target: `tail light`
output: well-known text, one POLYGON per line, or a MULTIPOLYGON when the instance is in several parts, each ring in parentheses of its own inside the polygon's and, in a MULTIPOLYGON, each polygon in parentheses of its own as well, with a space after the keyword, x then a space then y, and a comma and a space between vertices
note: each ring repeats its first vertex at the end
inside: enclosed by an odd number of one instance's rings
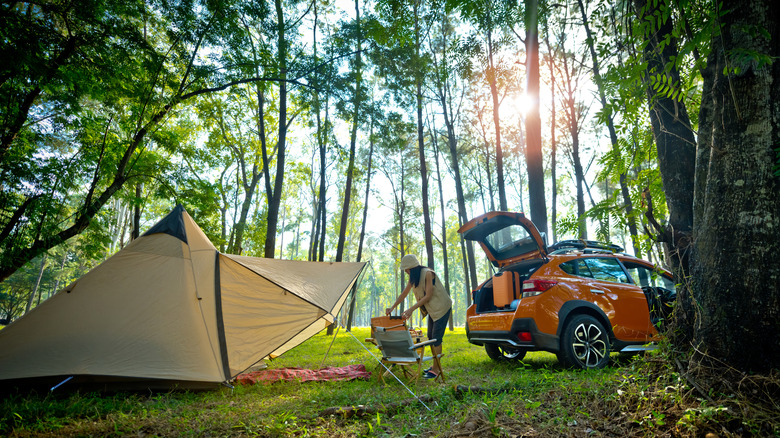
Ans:
POLYGON ((525 280, 523 283, 523 288, 522 297, 525 298, 532 297, 540 294, 546 291, 556 285, 558 283, 556 281, 535 279, 525 280))

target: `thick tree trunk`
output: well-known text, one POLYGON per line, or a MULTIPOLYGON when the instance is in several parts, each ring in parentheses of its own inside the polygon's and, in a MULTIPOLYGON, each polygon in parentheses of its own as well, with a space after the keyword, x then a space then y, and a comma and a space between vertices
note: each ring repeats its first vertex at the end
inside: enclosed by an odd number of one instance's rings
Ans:
POLYGON ((709 63, 713 68, 711 119, 703 122, 712 128, 712 137, 699 147, 701 160, 697 165, 697 184, 693 256, 691 260, 693 298, 699 313, 694 331, 694 343, 697 352, 721 362, 744 371, 766 371, 780 367, 780 265, 777 261, 780 244, 780 181, 773 168, 778 156, 774 150, 780 139, 780 63, 760 65, 754 58, 746 61, 729 55, 741 51, 767 55, 780 53, 780 13, 772 0, 761 0, 747 3, 732 0, 723 2, 723 32, 714 37, 709 63), (754 27, 766 31, 768 36, 748 32, 754 27))
POLYGON ((542 150, 541 123, 539 104, 540 70, 539 63, 538 20, 538 0, 530 0, 526 2, 525 21, 527 30, 526 39, 526 50, 527 58, 526 65, 528 81, 526 92, 533 103, 526 117, 527 170, 528 174, 529 204, 531 219, 539 231, 546 234, 548 229, 547 224, 546 198, 544 186, 544 167, 542 150))

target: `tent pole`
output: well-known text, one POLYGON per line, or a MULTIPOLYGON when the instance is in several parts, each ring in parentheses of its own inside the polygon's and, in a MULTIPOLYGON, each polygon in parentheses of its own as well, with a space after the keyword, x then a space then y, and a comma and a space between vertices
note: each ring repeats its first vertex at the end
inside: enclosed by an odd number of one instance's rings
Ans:
MULTIPOLYGON (((324 356, 319 368, 323 368, 324 363, 328 356, 333 344, 334 343, 340 329, 340 325, 337 325, 336 331, 334 335, 327 351, 326 352, 325 356, 324 356)), ((335 320, 334 318, 334 322, 335 324, 335 320)))

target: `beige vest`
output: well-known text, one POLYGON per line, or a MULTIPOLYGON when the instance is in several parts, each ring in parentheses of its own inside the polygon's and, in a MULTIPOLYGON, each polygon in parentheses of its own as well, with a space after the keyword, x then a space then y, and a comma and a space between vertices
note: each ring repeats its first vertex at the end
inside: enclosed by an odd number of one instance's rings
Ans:
POLYGON ((426 310, 433 320, 437 320, 445 315, 452 305, 452 301, 443 284, 433 271, 428 268, 423 268, 420 273, 421 277, 418 286, 411 288, 418 302, 425 296, 425 288, 427 272, 430 271, 434 274, 433 297, 424 306, 426 310))

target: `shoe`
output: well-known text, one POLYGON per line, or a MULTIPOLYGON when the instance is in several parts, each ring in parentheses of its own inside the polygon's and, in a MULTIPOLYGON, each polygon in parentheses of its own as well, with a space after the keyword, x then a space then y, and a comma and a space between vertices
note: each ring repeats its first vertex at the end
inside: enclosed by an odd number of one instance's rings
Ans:
POLYGON ((437 374, 430 370, 427 370, 423 377, 426 379, 434 379, 438 377, 438 374, 437 374))
POLYGON ((424 375, 431 371, 432 371, 432 367, 430 367, 428 368, 424 370, 423 370, 422 374, 424 375))

